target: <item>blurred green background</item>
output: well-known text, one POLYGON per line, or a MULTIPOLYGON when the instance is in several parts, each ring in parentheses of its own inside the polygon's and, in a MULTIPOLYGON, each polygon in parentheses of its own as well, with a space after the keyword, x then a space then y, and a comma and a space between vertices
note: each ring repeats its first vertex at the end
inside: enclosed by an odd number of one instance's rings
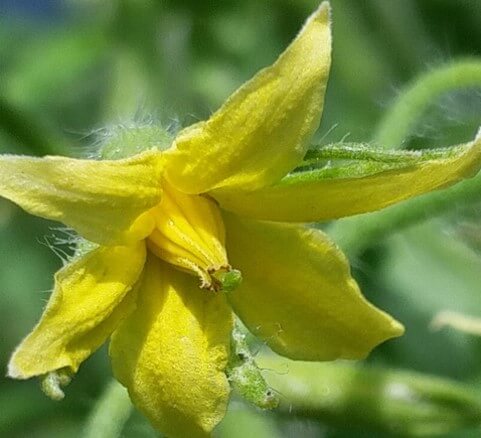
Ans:
MULTIPOLYGON (((237 87, 260 68, 270 64, 296 34, 307 15, 318 5, 315 0, 194 0, 170 1, 112 0, 30 1, 0 0, 0 153, 88 156, 106 126, 154 121, 169 126, 185 126, 207 117, 237 87)), ((428 325, 439 310, 451 309, 481 318, 481 204, 456 208, 441 216, 431 218, 366 244, 350 261, 367 297, 406 324, 407 334, 378 348, 367 361, 372 364, 417 371, 468 383, 481 399, 481 339, 447 329, 433 333, 428 325)), ((475 0, 332 0, 334 41, 333 64, 322 124, 315 142, 371 141, 384 114, 409 82, 439 66, 465 57, 481 59, 481 1, 475 0)), ((11 351, 36 322, 48 297, 53 274, 62 264, 50 248, 56 225, 27 215, 11 204, 0 199, 0 365, 4 370, 11 351)), ((79 437, 87 417, 109 380, 110 371, 105 348, 85 363, 59 404, 44 397, 35 381, 12 382, 0 376, 0 437, 79 437)), ((388 437, 390 432, 370 430, 369 424, 357 427, 347 411, 343 421, 259 413, 235 400, 218 437, 388 437)), ((454 90, 433 101, 405 139, 404 147, 439 147, 471 140, 481 122, 481 80, 477 87, 454 90)), ((122 437, 152 437, 156 434, 139 414, 131 416, 122 437)), ((442 436, 479 437, 481 433, 481 427, 451 432, 442 436)))

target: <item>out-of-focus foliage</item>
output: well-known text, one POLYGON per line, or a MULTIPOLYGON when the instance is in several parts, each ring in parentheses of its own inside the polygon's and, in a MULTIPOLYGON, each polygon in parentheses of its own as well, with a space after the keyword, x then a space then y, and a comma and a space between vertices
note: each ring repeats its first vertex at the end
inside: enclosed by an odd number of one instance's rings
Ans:
MULTIPOLYGON (((0 153, 90 155, 104 127, 138 121, 160 120, 164 125, 188 125, 209 115, 233 90, 263 66, 270 64, 296 33, 305 17, 318 5, 314 0, 135 1, 131 0, 9 1, 0 2, 0 153)), ((481 399, 481 339, 448 330, 430 332, 429 323, 438 311, 447 309, 481 317, 481 210, 480 205, 461 208, 371 243, 350 261, 367 297, 406 324, 406 335, 377 349, 366 363, 423 372, 468 383, 481 399)), ((401 90, 420 75, 457 58, 481 58, 481 3, 477 0, 332 0, 334 32, 333 67, 322 124, 315 142, 320 143, 347 141, 369 142, 375 138, 377 126, 401 90)), ((63 235, 52 224, 29 216, 7 202, 0 199, 0 365, 4 369, 11 351, 37 320, 51 288, 53 272, 61 266, 61 260, 50 247, 63 235)), ((86 363, 68 389, 66 400, 58 404, 43 397, 36 381, 15 382, 0 378, 0 437, 78 437, 89 414, 110 378, 105 348, 86 363)), ((434 100, 405 138, 404 147, 426 148, 470 141, 481 121, 481 81, 479 86, 448 93, 434 100)), ((233 399, 228 416, 217 432, 219 437, 312 437, 389 436, 351 425, 348 414, 342 422, 262 414, 233 399)), ((141 416, 134 412, 123 431, 125 437, 152 437, 156 434, 141 416)), ((480 429, 469 429, 444 435, 451 437, 477 437, 480 429)))

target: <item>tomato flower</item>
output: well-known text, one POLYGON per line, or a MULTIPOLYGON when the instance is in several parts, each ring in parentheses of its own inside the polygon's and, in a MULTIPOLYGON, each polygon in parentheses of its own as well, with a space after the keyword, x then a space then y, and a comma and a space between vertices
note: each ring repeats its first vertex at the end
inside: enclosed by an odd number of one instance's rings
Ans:
POLYGON ((331 61, 331 39, 329 5, 323 2, 307 21, 297 37, 272 66, 261 71, 238 90, 209 119, 182 130, 167 148, 151 148, 128 158, 105 160, 52 157, 37 158, 9 155, 0 155, 0 194, 30 213, 66 224, 88 241, 56 275, 54 290, 40 322, 13 353, 8 370, 9 377, 21 379, 45 375, 62 382, 62 373, 75 373, 83 361, 110 337, 110 354, 115 377, 127 387, 134 404, 167 436, 207 436, 223 417, 231 390, 226 373, 235 312, 248 328, 276 352, 289 358, 315 361, 364 358, 377 344, 403 333, 403 326, 365 300, 351 275, 347 259, 322 231, 298 223, 331 219, 379 209, 393 203, 456 182, 480 168, 481 140, 414 163, 355 175, 327 177, 315 171, 288 174, 302 162, 320 120, 331 61))

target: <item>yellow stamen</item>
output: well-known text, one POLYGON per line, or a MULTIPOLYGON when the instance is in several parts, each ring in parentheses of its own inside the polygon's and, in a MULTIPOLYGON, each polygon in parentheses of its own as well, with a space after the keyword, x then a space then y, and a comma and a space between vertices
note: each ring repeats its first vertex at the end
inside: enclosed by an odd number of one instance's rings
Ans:
POLYGON ((197 275, 201 281, 201 288, 212 290, 218 290, 222 289, 222 284, 217 278, 219 272, 228 272, 232 269, 228 263, 225 248, 225 230, 219 209, 214 201, 204 196, 185 194, 176 190, 165 181, 163 187, 163 195, 161 203, 151 211, 155 219, 155 228, 148 240, 149 249, 160 258, 187 272, 197 275))

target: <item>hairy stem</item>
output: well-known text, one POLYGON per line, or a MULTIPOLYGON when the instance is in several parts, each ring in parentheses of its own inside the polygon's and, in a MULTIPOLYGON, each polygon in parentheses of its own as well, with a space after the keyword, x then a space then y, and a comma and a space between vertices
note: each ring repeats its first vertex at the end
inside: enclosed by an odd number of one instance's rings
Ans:
MULTIPOLYGON (((457 207, 461 207, 481 201, 481 174, 472 179, 445 190, 433 192, 404 202, 381 211, 345 219, 334 224, 330 231, 331 236, 339 243, 344 250, 352 256, 361 252, 371 243, 391 233, 433 216, 440 215, 457 207)), ((477 86, 481 87, 481 61, 471 60, 466 60, 453 63, 428 73, 413 83, 399 98, 380 125, 375 137, 377 142, 386 146, 395 147, 400 147, 403 139, 407 136, 414 123, 433 99, 446 92, 464 87, 477 86)))
POLYGON ((453 90, 477 86, 481 87, 481 61, 473 59, 468 59, 451 63, 426 73, 409 85, 405 91, 401 93, 381 122, 374 137, 376 143, 386 148, 399 148, 417 121, 430 104, 438 97, 453 90))

